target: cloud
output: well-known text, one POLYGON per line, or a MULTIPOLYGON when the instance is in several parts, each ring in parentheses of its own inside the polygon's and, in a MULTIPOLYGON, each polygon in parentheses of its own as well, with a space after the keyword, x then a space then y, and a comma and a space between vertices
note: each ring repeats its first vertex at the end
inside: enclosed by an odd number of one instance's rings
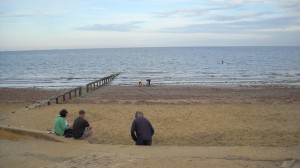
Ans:
POLYGON ((34 16, 34 14, 30 13, 2 13, 4 12, 0 13, 0 18, 14 18, 29 17, 34 16))
POLYGON ((279 6, 289 8, 299 8, 300 6, 300 1, 298 0, 287 0, 283 1, 278 1, 274 4, 277 4, 279 6))
POLYGON ((266 16, 270 14, 274 14, 274 12, 258 12, 256 13, 247 13, 236 15, 238 14, 224 14, 220 15, 222 14, 215 15, 210 17, 209 19, 216 21, 230 21, 247 20, 253 20, 257 19, 256 20, 261 17, 266 16))
POLYGON ((275 28, 279 29, 284 30, 284 28, 291 26, 299 26, 300 24, 300 19, 297 17, 290 17, 286 16, 288 17, 279 17, 273 18, 254 21, 239 21, 222 23, 218 22, 218 23, 196 24, 189 25, 180 27, 176 27, 163 29, 161 31, 167 33, 165 32, 172 33, 249 33, 260 30, 272 29, 275 28))
POLYGON ((178 16, 189 17, 198 16, 207 12, 207 10, 196 8, 177 8, 179 9, 175 9, 163 12, 155 12, 153 13, 155 17, 174 17, 178 16))
POLYGON ((137 29, 141 26, 137 26, 140 24, 145 22, 139 21, 135 21, 131 22, 122 24, 95 24, 90 26, 86 26, 77 28, 77 30, 82 30, 99 31, 108 31, 125 32, 129 32, 137 29))
MULTIPOLYGON (((226 11, 235 10, 233 11, 240 10, 248 10, 247 5, 250 4, 254 4, 258 5, 262 3, 269 4, 268 2, 261 0, 214 0, 212 1, 203 1, 195 4, 194 7, 184 7, 172 9, 166 11, 158 12, 153 12, 154 17, 179 17, 177 16, 186 17, 196 17, 205 15, 209 15, 216 12, 219 13, 223 13, 222 11, 226 11)), ((249 11, 253 11, 252 7, 251 9, 250 7, 249 11)))

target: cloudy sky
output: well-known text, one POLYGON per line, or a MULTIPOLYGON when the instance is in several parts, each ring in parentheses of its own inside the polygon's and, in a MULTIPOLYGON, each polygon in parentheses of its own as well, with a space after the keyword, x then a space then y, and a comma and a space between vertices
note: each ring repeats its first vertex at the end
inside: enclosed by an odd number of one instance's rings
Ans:
POLYGON ((179 46, 289 46, 300 46, 300 0, 178 0, 55 0, 0 0, 0 50, 29 50, 75 48, 99 48, 122 47, 156 47, 179 46))

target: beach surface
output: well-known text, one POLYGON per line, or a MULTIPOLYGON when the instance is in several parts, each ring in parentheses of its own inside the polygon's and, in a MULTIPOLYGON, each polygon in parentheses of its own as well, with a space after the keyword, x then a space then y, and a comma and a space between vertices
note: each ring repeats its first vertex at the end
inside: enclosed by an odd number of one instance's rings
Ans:
MULTIPOLYGON (((126 86, 104 86, 88 94, 59 103, 28 110, 19 110, 31 104, 62 92, 61 90, 35 90, 36 94, 32 96, 33 89, 0 89, 0 117, 1 125, 45 131, 52 128, 53 122, 61 109, 66 109, 70 112, 67 119, 70 124, 78 115, 78 111, 82 109, 86 111, 86 119, 95 127, 93 142, 96 144, 86 144, 85 140, 80 143, 93 146, 99 149, 113 149, 117 154, 122 150, 124 155, 130 155, 131 150, 135 154, 130 158, 134 160, 129 167, 141 166, 146 167, 197 167, 197 165, 217 167, 267 167, 279 167, 287 159, 292 158, 299 162, 299 156, 291 151, 300 152, 299 148, 300 142, 300 89, 287 87, 250 87, 220 88, 196 86, 154 86, 148 87, 126 86), (142 110, 146 118, 150 120, 155 129, 155 134, 153 138, 153 148, 143 154, 138 154, 138 150, 144 150, 144 148, 136 148, 130 136, 130 127, 136 110, 142 110), (243 150, 247 153, 256 152, 257 158, 249 158, 238 152, 234 154, 234 150, 243 150), (290 154, 276 158, 271 158, 284 150, 290 154), (206 152, 209 153, 214 149, 213 159, 204 156, 206 152), (246 159, 226 159, 232 154, 238 158, 246 157, 246 159), (224 152, 221 160, 218 156, 218 151, 224 152), (178 151, 186 151, 178 155, 178 151), (128 149, 123 152, 123 148, 128 149), (189 160, 194 163, 189 164, 189 160)), ((23 144, 15 141, 2 140, 1 144, 23 144)), ((65 150, 73 145, 79 145, 70 139, 65 150)), ((54 147, 58 143, 40 141, 37 143, 48 143, 54 147)), ((33 140, 26 140, 30 145, 33 140)), ((115 160, 122 156, 116 156, 115 160)))

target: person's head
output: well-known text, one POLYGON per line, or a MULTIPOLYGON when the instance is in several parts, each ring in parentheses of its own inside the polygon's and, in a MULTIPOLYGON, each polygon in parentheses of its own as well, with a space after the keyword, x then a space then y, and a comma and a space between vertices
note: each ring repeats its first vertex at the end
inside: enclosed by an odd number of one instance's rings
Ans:
POLYGON ((142 117, 143 117, 143 113, 141 111, 137 111, 135 114, 135 118, 142 117))
POLYGON ((60 114, 61 117, 65 118, 67 115, 68 111, 64 109, 62 110, 61 110, 59 114, 60 114))
POLYGON ((85 111, 84 110, 80 110, 79 113, 79 117, 84 118, 85 116, 85 111))

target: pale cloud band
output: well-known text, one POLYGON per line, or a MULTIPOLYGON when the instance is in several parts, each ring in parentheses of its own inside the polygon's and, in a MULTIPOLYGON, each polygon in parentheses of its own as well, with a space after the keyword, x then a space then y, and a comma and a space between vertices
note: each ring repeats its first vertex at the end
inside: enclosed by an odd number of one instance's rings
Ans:
POLYGON ((110 31, 125 32, 134 31, 139 28, 138 24, 144 23, 141 21, 134 21, 132 22, 120 24, 95 24, 90 26, 86 26, 77 28, 79 30, 83 30, 100 31, 110 31))

